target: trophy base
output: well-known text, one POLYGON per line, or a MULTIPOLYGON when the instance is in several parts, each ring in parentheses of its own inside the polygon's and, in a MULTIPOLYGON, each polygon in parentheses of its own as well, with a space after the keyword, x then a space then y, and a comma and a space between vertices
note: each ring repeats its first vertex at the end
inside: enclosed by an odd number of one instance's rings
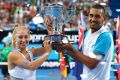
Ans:
POLYGON ((52 49, 56 50, 58 46, 62 44, 67 43, 69 42, 67 36, 60 34, 55 35, 57 34, 53 35, 49 35, 45 36, 45 39, 52 41, 52 49))

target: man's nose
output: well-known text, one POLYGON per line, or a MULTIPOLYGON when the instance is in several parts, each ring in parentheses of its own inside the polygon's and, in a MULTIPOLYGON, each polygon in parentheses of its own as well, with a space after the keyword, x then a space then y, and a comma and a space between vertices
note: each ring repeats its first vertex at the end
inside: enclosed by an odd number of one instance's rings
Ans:
POLYGON ((91 19, 92 21, 96 21, 96 17, 94 15, 91 19))

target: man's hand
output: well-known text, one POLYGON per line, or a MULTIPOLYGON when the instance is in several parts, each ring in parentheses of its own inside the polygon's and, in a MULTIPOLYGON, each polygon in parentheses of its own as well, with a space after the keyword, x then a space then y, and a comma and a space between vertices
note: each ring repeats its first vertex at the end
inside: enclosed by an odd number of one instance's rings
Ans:
POLYGON ((60 45, 59 45, 57 49, 55 50, 58 52, 64 51, 65 50, 69 51, 73 51, 74 47, 73 48, 72 44, 68 43, 64 43, 60 45))

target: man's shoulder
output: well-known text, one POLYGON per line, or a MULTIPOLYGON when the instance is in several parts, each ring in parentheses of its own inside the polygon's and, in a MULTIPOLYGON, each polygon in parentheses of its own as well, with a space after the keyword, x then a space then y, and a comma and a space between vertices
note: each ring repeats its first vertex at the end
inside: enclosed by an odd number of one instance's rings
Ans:
POLYGON ((109 46, 113 43, 113 39, 111 33, 109 32, 105 32, 101 34, 100 34, 98 38, 97 39, 96 43, 99 44, 100 44, 105 47, 105 46, 109 46))
POLYGON ((110 32, 103 32, 105 33, 101 33, 98 38, 102 39, 106 38, 105 39, 111 40, 111 38, 112 36, 110 32))

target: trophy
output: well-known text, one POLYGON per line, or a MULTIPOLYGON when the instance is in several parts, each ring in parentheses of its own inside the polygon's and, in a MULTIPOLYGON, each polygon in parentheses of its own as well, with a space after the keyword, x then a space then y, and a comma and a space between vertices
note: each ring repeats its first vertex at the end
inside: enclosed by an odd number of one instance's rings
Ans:
MULTIPOLYGON (((44 21, 44 25, 46 26, 48 33, 47 37, 46 35, 45 38, 46 39, 47 39, 51 41, 52 41, 52 49, 56 50, 58 46, 65 44, 63 43, 67 43, 69 42, 67 36, 63 34, 64 32, 63 26, 70 21, 72 21, 70 20, 74 17, 73 16, 75 13, 76 1, 78 0, 69 0, 70 4, 71 2, 71 7, 67 8, 65 8, 65 5, 57 2, 53 3, 51 3, 44 5, 44 9, 42 10, 44 21)), ((67 80, 68 71, 69 67, 69 62, 66 57, 67 57, 67 53, 66 55, 67 51, 66 53, 65 50, 59 53, 60 55, 60 67, 61 73, 63 77, 64 80, 67 80), (63 68, 64 70, 65 73, 63 73, 63 68)))
MULTIPOLYGON (((70 21, 73 17, 73 16, 75 13, 75 8, 76 10, 75 6, 76 0, 71 0, 71 7, 69 8, 64 8, 66 7, 62 4, 56 3, 57 2, 53 3, 50 3, 46 5, 45 4, 44 11, 44 18, 49 20, 50 22, 51 20, 51 25, 48 25, 47 28, 49 33, 49 29, 50 30, 52 31, 46 36, 44 37, 46 38, 51 41, 52 41, 52 49, 56 49, 59 44, 66 43, 68 43, 68 39, 66 35, 63 34, 64 30, 63 29, 63 25, 64 25, 70 21)), ((46 23, 45 24, 46 26, 46 23)))
POLYGON ((46 35, 45 38, 46 39, 47 39, 51 41, 52 41, 52 49, 58 48, 56 47, 60 45, 59 44, 65 43, 69 43, 68 42, 67 36, 63 34, 64 30, 63 24, 64 25, 70 21, 71 21, 71 18, 72 20, 74 13, 75 15, 76 5, 76 1, 78 0, 69 0, 69 2, 71 5, 69 8, 65 7, 65 5, 63 3, 59 2, 50 3, 46 4, 42 7, 41 8, 41 12, 42 16, 41 14, 42 18, 41 16, 40 18, 38 14, 37 16, 33 18, 33 21, 35 24, 42 23, 46 26, 48 33, 47 37, 46 35))

